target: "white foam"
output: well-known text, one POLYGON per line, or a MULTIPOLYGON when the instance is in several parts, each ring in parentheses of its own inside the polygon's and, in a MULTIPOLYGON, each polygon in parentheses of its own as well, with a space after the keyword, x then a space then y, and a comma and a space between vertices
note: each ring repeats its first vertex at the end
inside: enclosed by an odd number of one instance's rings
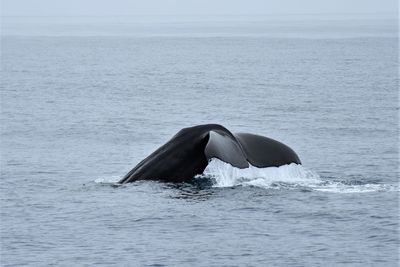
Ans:
POLYGON ((118 182, 121 178, 120 176, 109 176, 107 177, 101 177, 94 180, 95 183, 102 184, 114 184, 118 182))
POLYGON ((314 190, 323 192, 342 193, 366 193, 370 192, 391 191, 395 191, 399 190, 395 186, 386 184, 370 184, 354 185, 350 185, 338 182, 331 182, 326 184, 319 186, 312 187, 314 190))
POLYGON ((283 183, 303 185, 318 184, 322 182, 320 179, 319 175, 305 168, 301 165, 295 164, 285 165, 278 167, 259 168, 251 165, 247 168, 242 169, 236 168, 218 159, 212 159, 204 171, 203 174, 212 178, 215 182, 214 187, 229 187, 241 185, 248 185, 264 187, 269 187, 273 184, 278 182, 283 183))
POLYGON ((210 177, 214 180, 214 187, 252 186, 267 188, 280 189, 283 187, 287 189, 295 189, 301 187, 317 191, 337 193, 360 193, 382 191, 396 191, 399 189, 392 185, 378 184, 359 184, 355 185, 347 184, 343 182, 322 180, 317 173, 302 166, 294 163, 277 167, 260 168, 250 165, 249 168, 242 169, 236 168, 229 164, 217 159, 212 159, 204 171, 203 175, 210 177))

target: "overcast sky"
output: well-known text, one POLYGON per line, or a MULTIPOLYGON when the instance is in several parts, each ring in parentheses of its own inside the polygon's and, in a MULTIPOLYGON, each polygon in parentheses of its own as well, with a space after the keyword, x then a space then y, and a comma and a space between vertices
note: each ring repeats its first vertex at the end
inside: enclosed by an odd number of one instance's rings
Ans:
POLYGON ((396 14, 398 10, 397 4, 398 0, 2 0, 1 12, 3 16, 74 16, 85 15, 96 16, 119 15, 217 15, 221 14, 230 15, 240 14, 244 15, 259 14, 296 14, 347 13, 369 14, 374 13, 387 13, 396 14))

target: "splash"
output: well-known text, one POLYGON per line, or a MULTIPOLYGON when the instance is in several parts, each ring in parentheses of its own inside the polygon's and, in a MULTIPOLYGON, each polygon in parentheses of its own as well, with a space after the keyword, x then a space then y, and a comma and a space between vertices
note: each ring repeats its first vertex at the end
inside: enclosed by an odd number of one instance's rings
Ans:
POLYGON ((384 191, 397 191, 396 186, 384 184, 361 183, 353 184, 349 181, 325 180, 315 172, 304 167, 304 166, 296 164, 285 165, 278 167, 258 168, 251 165, 249 168, 241 169, 233 167, 231 165, 217 159, 213 159, 208 165, 203 174, 203 175, 212 179, 214 183, 214 187, 254 186, 256 187, 278 189, 300 189, 325 192, 340 193, 358 193, 384 191))

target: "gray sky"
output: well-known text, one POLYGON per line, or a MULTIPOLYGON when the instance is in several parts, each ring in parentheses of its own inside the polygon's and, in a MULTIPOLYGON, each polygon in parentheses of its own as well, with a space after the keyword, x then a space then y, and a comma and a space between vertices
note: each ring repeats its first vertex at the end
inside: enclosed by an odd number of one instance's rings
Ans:
POLYGON ((398 0, 1 0, 1 14, 5 16, 74 16, 85 15, 96 16, 119 15, 214 15, 223 14, 230 15, 241 14, 245 15, 258 14, 298 14, 321 13, 358 13, 362 14, 379 13, 387 13, 396 14, 398 10, 398 0))

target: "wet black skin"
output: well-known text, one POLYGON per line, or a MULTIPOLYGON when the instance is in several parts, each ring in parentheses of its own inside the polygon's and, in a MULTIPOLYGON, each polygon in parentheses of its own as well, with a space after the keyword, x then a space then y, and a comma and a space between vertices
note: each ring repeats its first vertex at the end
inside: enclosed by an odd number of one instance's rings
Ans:
POLYGON ((300 159, 292 149, 285 145, 272 139, 263 136, 246 133, 240 133, 234 134, 224 127, 217 124, 207 124, 182 129, 165 144, 152 153, 138 164, 118 182, 122 184, 133 182, 139 180, 157 180, 169 182, 183 182, 188 181, 198 174, 202 174, 208 163, 213 158, 217 158, 238 168, 247 168, 250 164, 257 167, 278 167, 283 165, 292 163, 301 164, 300 159))

